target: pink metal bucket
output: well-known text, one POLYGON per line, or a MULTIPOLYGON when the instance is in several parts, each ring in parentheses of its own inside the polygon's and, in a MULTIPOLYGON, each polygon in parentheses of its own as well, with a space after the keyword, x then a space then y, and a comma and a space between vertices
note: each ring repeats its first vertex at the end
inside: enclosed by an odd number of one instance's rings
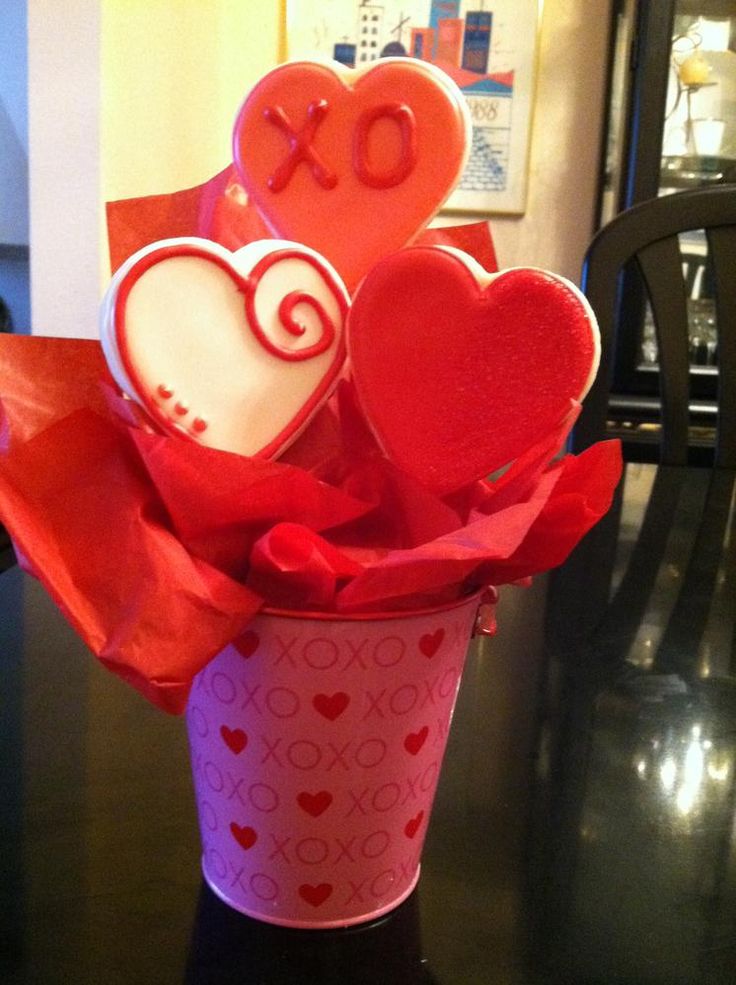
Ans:
POLYGON ((247 915, 276 924, 302 928, 347 926, 375 918, 398 906, 416 886, 421 855, 467 648, 476 620, 480 600, 474 596, 444 607, 416 613, 339 618, 316 614, 267 612, 258 616, 244 635, 222 651, 196 678, 186 713, 203 850, 202 863, 205 880, 223 901, 247 915))

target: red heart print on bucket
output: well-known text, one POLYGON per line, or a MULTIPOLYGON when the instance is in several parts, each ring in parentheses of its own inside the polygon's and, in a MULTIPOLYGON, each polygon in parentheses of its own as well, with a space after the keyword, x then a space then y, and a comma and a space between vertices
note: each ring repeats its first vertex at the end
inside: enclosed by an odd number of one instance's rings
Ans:
POLYGON ((423 746, 428 736, 429 732, 428 728, 425 724, 417 733, 409 733, 404 740, 404 745, 407 751, 413 756, 417 755, 423 746))
POLYGON ((235 640, 233 644, 237 650, 244 659, 250 659, 259 647, 260 641, 258 634, 250 630, 248 630, 235 640))
POLYGON ((570 412, 571 402, 582 398, 592 382, 598 365, 600 346, 596 319, 581 292, 568 280, 535 268, 513 268, 492 276, 461 251, 438 247, 413 247, 385 258, 367 275, 354 298, 348 321, 348 352, 362 410, 389 460, 439 494, 451 492, 504 466, 555 427, 570 412))
POLYGON ((325 883, 321 883, 317 885, 303 884, 299 887, 299 895, 308 903, 312 906, 317 907, 321 906, 331 895, 333 891, 332 885, 325 883))
POLYGON ((113 376, 121 389, 139 403, 161 431, 238 454, 275 457, 298 436, 335 387, 345 359, 343 331, 349 297, 336 271, 315 252, 297 244, 275 241, 254 242, 233 253, 209 241, 193 238, 162 241, 138 252, 116 273, 103 303, 100 330, 103 349, 113 376))
POLYGON ((329 791, 323 790, 313 794, 305 791, 298 794, 297 801, 300 807, 308 814, 313 817, 318 817, 326 811, 332 803, 333 797, 329 791))
POLYGON ((243 730, 238 728, 232 729, 225 725, 221 725, 220 732, 225 743, 232 752, 238 755, 246 748, 248 740, 247 734, 243 730))
POLYGON ((420 810, 417 814, 406 823, 404 830, 406 837, 410 839, 414 838, 421 824, 424 817, 424 811, 420 810))
POLYGON ((328 720, 333 721, 337 719, 345 710, 350 702, 350 696, 343 692, 337 692, 331 695, 321 694, 314 695, 313 704, 318 713, 328 720))
POLYGON ((420 638, 419 645, 421 652, 428 658, 433 657, 438 650, 444 638, 444 628, 440 627, 433 633, 424 635, 420 638))
POLYGON ((467 158, 472 123, 461 91, 442 71, 419 59, 387 58, 355 71, 337 63, 296 62, 282 65, 262 78, 249 94, 238 114, 233 135, 234 159, 245 188, 274 234, 312 246, 333 263, 351 290, 378 259, 410 242, 435 214, 458 182, 467 158))
POLYGON ((233 836, 240 846, 246 851, 252 848, 255 844, 257 840, 257 833, 251 826, 241 826, 235 822, 231 822, 230 829, 233 836))

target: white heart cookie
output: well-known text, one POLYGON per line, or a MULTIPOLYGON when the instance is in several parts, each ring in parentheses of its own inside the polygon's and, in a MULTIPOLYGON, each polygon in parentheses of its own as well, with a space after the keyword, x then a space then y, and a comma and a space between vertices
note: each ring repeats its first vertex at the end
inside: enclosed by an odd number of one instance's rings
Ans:
POLYGON ((292 242, 273 240, 254 242, 233 253, 213 242, 193 237, 159 241, 134 254, 115 274, 101 307, 100 338, 112 375, 122 390, 139 403, 162 431, 243 455, 277 457, 299 434, 335 387, 345 360, 344 327, 350 297, 334 268, 315 251, 292 242))

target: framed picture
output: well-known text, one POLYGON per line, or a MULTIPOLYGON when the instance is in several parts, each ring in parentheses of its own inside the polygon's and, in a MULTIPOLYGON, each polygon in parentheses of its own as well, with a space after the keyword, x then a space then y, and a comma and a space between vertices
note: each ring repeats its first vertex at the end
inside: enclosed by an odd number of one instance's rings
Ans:
POLYGON ((445 71, 465 94, 474 123, 471 155, 459 185, 445 206, 445 211, 468 213, 523 213, 525 208, 538 31, 538 0, 341 0, 287 0, 287 50, 289 58, 329 58, 358 69, 382 57, 404 55, 429 61, 445 71))

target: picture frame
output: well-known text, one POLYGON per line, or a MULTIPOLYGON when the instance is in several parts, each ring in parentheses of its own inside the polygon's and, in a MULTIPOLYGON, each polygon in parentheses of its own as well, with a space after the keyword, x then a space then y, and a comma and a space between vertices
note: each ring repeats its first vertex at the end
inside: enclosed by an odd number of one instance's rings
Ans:
POLYGON ((465 95, 474 125, 470 158, 458 186, 442 211, 469 214, 522 214, 525 210, 538 43, 539 0, 286 0, 286 50, 289 61, 304 58, 332 59, 358 69, 386 56, 406 55, 423 59, 443 69, 456 82, 465 95))

